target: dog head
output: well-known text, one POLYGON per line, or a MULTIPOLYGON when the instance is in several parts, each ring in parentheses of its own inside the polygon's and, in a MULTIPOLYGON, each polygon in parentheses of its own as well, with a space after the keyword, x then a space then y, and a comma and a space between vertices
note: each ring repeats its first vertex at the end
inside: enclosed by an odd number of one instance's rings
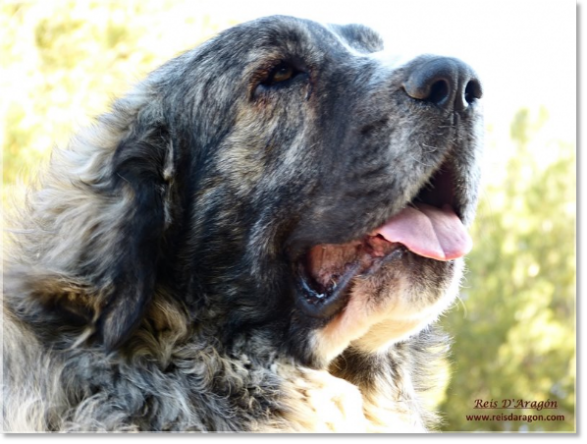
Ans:
MULTIPOLYGON (((39 250, 59 279, 79 282, 50 302, 57 324, 68 314, 97 326, 99 340, 111 349, 123 344, 152 311, 153 298, 165 298, 185 311, 185 331, 205 337, 227 350, 247 347, 251 337, 261 338, 267 353, 280 353, 312 367, 323 367, 350 345, 372 353, 417 332, 433 320, 455 297, 462 268, 462 257, 471 246, 465 228, 472 220, 477 199, 481 87, 472 69, 458 60, 425 55, 399 65, 381 53, 383 44, 375 32, 360 25, 328 26, 289 17, 269 17, 234 27, 156 70, 130 94, 115 103, 112 113, 102 116, 96 130, 65 152, 61 170, 70 185, 66 204, 42 212, 59 234, 39 250), (69 249, 57 247, 67 237, 69 249)), ((61 191, 54 185, 39 193, 52 194, 61 191)))

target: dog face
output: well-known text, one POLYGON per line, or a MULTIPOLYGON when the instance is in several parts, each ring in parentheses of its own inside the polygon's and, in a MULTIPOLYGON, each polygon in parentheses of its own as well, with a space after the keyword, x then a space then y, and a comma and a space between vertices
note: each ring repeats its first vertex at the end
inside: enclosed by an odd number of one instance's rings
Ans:
POLYGON ((480 85, 468 67, 458 61, 425 56, 397 66, 379 54, 383 44, 374 32, 361 26, 325 27, 309 21, 274 16, 230 29, 211 41, 167 64, 148 79, 161 98, 157 103, 173 147, 175 159, 173 192, 178 196, 170 206, 171 234, 165 234, 174 251, 165 253, 169 263, 158 274, 203 320, 221 327, 216 334, 227 347, 244 334, 267 337, 271 347, 310 366, 322 367, 351 344, 370 352, 413 334, 434 319, 454 298, 462 266, 460 258, 468 248, 464 224, 471 222, 477 197, 479 110, 480 85))
POLYGON ((66 151, 57 153, 44 187, 31 197, 29 213, 23 223, 29 234, 8 274, 5 289, 7 303, 51 341, 62 341, 58 348, 70 347, 78 332, 108 350, 119 349, 143 329, 158 326, 162 301, 184 314, 171 326, 202 343, 213 342, 221 354, 253 356, 264 362, 276 354, 313 368, 324 368, 348 346, 371 354, 422 329, 442 311, 455 295, 464 255, 470 246, 464 226, 471 222, 477 198, 481 87, 473 72, 460 61, 424 55, 401 65, 381 54, 382 40, 370 29, 357 25, 325 27, 314 22, 286 17, 271 17, 237 26, 162 66, 100 118, 97 127, 77 137, 66 151), (70 334, 60 335, 65 324, 70 334))

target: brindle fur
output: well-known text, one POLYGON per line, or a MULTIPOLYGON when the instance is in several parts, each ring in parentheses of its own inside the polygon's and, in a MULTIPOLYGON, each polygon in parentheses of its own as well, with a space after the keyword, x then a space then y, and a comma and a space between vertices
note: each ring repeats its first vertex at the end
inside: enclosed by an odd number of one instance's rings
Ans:
POLYGON ((422 409, 420 394, 430 380, 431 347, 438 351, 447 342, 429 326, 456 295, 462 260, 443 262, 415 259, 411 266, 384 269, 378 277, 356 283, 347 311, 358 310, 351 327, 305 315, 296 305, 290 259, 312 244, 348 242, 376 228, 407 203, 449 152, 460 178, 455 191, 465 223, 471 222, 477 197, 479 113, 463 116, 417 107, 400 86, 408 71, 421 57, 399 67, 375 53, 383 48, 379 36, 360 25, 326 27, 313 22, 289 17, 269 17, 235 27, 158 68, 62 150, 57 151, 13 226, 13 241, 4 263, 4 431, 392 431, 423 431, 433 416, 422 409), (305 71, 284 86, 257 87, 270 68, 282 59, 294 59, 305 71))

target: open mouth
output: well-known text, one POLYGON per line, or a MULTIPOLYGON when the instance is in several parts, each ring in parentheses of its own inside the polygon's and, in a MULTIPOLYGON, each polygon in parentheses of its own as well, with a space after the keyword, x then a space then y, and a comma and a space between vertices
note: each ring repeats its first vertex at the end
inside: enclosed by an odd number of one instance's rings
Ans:
POLYGON ((309 249, 296 264, 297 279, 300 292, 303 296, 300 301, 302 307, 311 317, 328 318, 337 313, 346 303, 352 283, 355 278, 366 277, 375 273, 384 265, 399 260, 407 254, 414 254, 431 260, 448 261, 462 257, 470 251, 472 243, 466 229, 457 214, 460 210, 454 194, 454 175, 449 164, 443 164, 432 176, 428 182, 400 212, 394 215, 383 224, 360 239, 343 244, 320 244, 309 249))

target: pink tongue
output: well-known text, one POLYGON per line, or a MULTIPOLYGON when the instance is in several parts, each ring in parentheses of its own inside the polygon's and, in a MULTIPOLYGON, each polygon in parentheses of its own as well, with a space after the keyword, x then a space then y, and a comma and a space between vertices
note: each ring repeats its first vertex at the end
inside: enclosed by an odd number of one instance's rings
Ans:
POLYGON ((421 256, 443 261, 455 259, 465 255, 472 249, 472 241, 466 229, 450 206, 446 205, 441 209, 425 204, 419 204, 417 208, 407 207, 398 214, 389 219, 385 224, 374 231, 371 235, 381 234, 387 241, 403 244, 411 251, 421 256))

